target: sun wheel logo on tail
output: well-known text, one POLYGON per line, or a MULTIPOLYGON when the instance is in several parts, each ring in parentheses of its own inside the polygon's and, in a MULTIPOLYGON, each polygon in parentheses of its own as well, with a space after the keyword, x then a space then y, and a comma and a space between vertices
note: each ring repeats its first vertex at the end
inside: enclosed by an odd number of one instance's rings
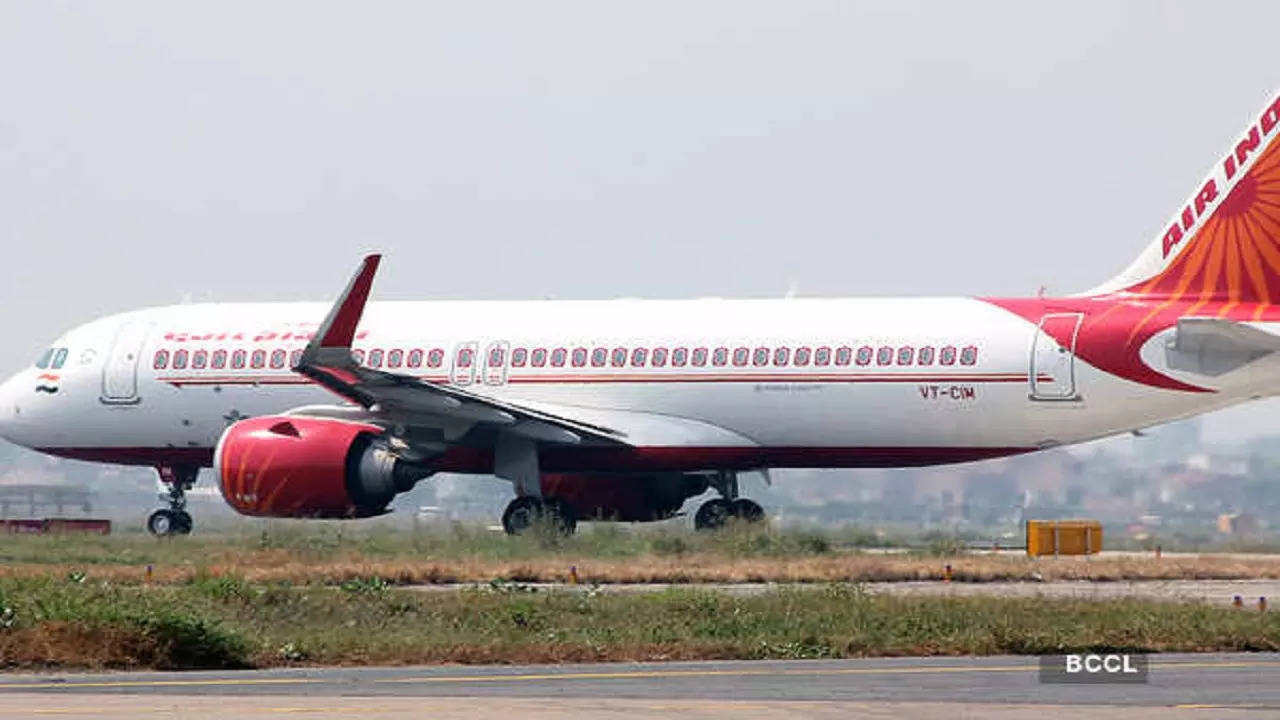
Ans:
POLYGON ((407 490, 432 470, 400 461, 388 450, 381 428, 372 425, 317 418, 267 416, 238 421, 225 431, 215 451, 215 470, 224 499, 240 513, 254 516, 331 518, 365 517, 382 514, 395 495, 407 490))

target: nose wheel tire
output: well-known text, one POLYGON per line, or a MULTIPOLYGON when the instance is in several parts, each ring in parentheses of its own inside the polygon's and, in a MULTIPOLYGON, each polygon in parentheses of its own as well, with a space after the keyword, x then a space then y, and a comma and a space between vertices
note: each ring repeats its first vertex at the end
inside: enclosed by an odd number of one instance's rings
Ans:
POLYGON ((738 498, 731 501, 723 498, 714 498, 702 504, 697 511, 694 518, 695 530, 714 530, 724 527, 732 517, 747 523, 756 523, 763 522, 766 518, 766 514, 762 506, 754 501, 744 498, 738 498))
POLYGON ((168 509, 158 509, 151 513, 146 524, 148 531, 153 535, 159 537, 166 537, 176 535, 186 535, 190 533, 193 527, 193 520, 189 513, 181 510, 176 511, 168 509))
POLYGON ((570 535, 575 532, 577 519, 573 507, 564 501, 553 497, 541 498, 522 496, 514 499, 509 503, 502 516, 502 522, 505 532, 510 535, 523 535, 540 523, 544 523, 560 535, 570 535))

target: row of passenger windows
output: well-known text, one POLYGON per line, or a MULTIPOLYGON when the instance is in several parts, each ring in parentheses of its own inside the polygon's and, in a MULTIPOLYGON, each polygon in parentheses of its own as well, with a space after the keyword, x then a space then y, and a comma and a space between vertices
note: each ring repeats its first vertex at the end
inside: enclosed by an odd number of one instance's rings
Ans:
MULTIPOLYGON (((899 365, 975 365, 979 349, 975 346, 879 346, 801 347, 631 348, 516 348, 510 351, 500 344, 488 350, 487 367, 503 367, 509 359, 511 367, 624 367, 738 366, 775 367, 899 365)), ((188 350, 161 350, 156 351, 153 362, 154 369, 256 369, 293 367, 300 361, 302 350, 188 350)), ((414 348, 409 350, 393 349, 353 350, 357 362, 371 368, 441 368, 446 354, 439 348, 427 350, 414 348)), ((465 345, 456 352, 455 366, 469 369, 476 361, 474 348, 465 345)))
MULTIPOLYGON (((510 351, 510 367, 563 367, 567 362, 574 367, 605 367, 678 367, 689 366, 784 367, 870 365, 932 365, 977 364, 977 346, 956 347, 950 346, 901 346, 821 347, 737 347, 613 348, 553 348, 516 348, 510 351)), ((505 347, 491 347, 487 358, 489 367, 502 367, 507 360, 505 347)), ((459 367, 469 367, 472 358, 459 354, 459 367)))
MULTIPOLYGON (((155 369, 221 369, 266 368, 279 369, 296 366, 301 359, 302 349, 295 349, 290 352, 283 349, 246 351, 242 350, 178 350, 171 352, 162 348, 155 353, 152 364, 155 369)), ((437 369, 443 365, 444 351, 440 349, 425 350, 419 349, 406 350, 396 349, 385 351, 376 349, 369 351, 367 359, 364 350, 353 350, 357 361, 370 367, 382 367, 385 361, 387 368, 419 368, 425 366, 437 369)))

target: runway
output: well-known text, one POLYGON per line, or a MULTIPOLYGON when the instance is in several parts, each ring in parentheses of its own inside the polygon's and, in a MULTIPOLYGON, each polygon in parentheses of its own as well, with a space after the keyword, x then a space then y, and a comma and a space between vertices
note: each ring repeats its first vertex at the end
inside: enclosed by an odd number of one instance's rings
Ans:
POLYGON ((696 717, 987 718, 1046 718, 1091 716, 1148 720, 1154 708, 1167 718, 1280 717, 1280 654, 1157 655, 1152 661, 1148 685, 1040 685, 1035 657, 896 658, 820 661, 771 661, 482 667, 325 668, 227 672, 12 675, 0 678, 0 717, 166 717, 209 712, 221 718, 263 718, 294 714, 361 718, 456 717, 508 712, 536 718, 588 712, 595 716, 641 718, 687 715, 696 717))

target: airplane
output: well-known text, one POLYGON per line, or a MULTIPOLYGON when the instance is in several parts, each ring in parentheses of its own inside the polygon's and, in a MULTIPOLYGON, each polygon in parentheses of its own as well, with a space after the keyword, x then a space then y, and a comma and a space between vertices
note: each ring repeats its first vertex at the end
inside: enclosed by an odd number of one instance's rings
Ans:
POLYGON ((673 517, 688 499, 715 490, 693 516, 699 530, 766 518, 760 504, 739 494, 739 475, 779 468, 899 467, 967 462, 1037 451, 1126 432, 1276 394, 1280 385, 1280 105, 1278 96, 1249 125, 1138 257, 1118 276, 1087 292, 1062 297, 620 300, 596 301, 368 302, 380 255, 367 255, 332 307, 311 303, 189 304, 116 314, 74 328, 52 343, 35 363, 0 385, 0 436, 43 453, 82 460, 153 466, 168 489, 167 506, 151 513, 146 526, 155 535, 189 534, 193 523, 184 501, 201 468, 212 467, 225 502, 245 516, 358 519, 384 514, 393 498, 436 472, 491 474, 511 482, 515 494, 501 517, 506 532, 519 535, 540 522, 570 534, 579 519, 639 522, 673 517))

